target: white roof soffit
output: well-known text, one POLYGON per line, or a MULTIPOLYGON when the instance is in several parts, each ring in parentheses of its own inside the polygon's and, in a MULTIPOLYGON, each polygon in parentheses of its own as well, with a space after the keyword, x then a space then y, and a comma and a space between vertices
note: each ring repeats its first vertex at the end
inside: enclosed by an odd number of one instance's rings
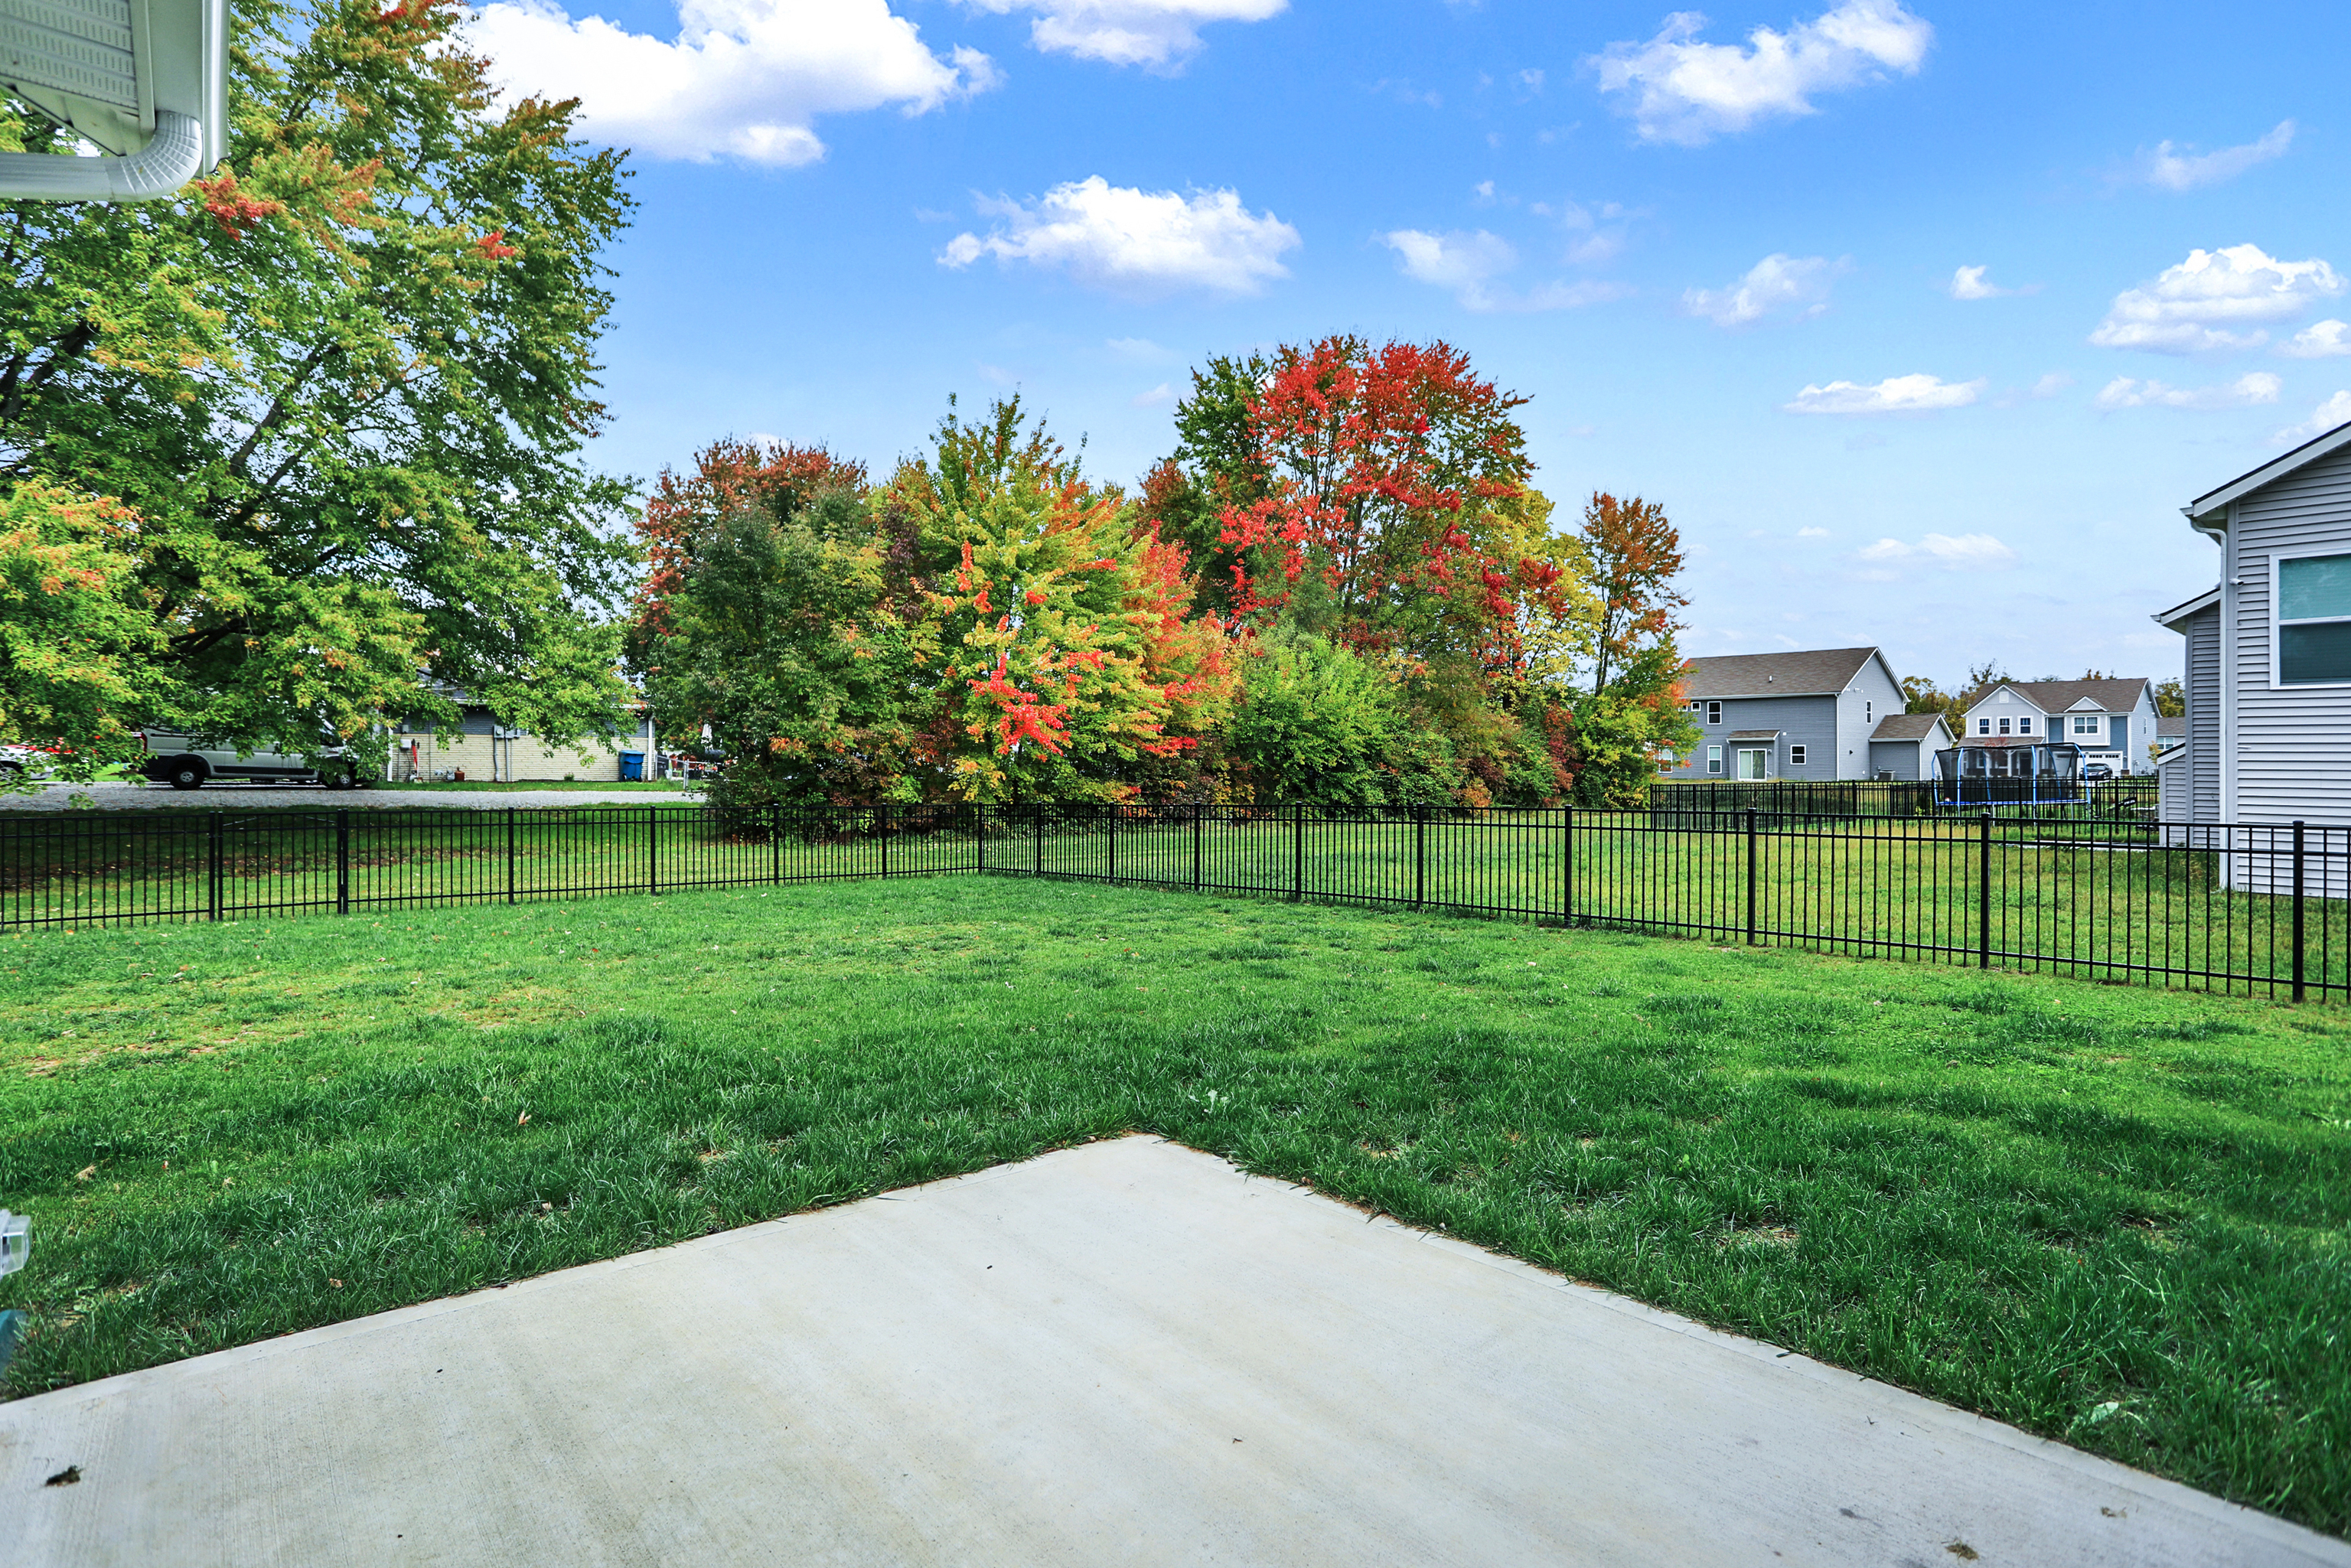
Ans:
POLYGON ((225 150, 226 0, 0 0, 0 89, 112 157, 0 152, 0 199, 127 201, 166 197, 218 162, 225 150))
POLYGON ((2225 509, 2230 504, 2309 463, 2327 455, 2351 443, 2351 423, 2345 423, 2196 499, 2181 510, 2194 526, 2206 532, 2225 523, 2225 509))

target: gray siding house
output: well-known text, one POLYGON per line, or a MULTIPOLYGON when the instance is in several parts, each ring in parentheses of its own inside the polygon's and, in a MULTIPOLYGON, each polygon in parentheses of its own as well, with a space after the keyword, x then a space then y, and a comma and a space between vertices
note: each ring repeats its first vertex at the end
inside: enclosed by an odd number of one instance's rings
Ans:
POLYGON ((2103 763, 2117 774, 2140 773, 2151 767, 2158 730, 2151 681, 2142 677, 2085 681, 2005 682, 1985 694, 1963 716, 1960 746, 1993 747, 2067 742, 2082 748, 2084 765, 2103 763))
POLYGON ((1954 735, 1941 714, 1893 713, 1881 720, 1869 737, 1869 778, 1913 782, 1931 779, 1934 776, 1934 755, 1953 746, 1954 735))
POLYGON ((1883 720, 1904 710, 1899 684, 1879 649, 1863 648, 1693 659, 1685 684, 1690 714, 1702 734, 1698 745, 1661 769, 1662 777, 1677 779, 1849 779, 1873 777, 1871 749, 1874 733, 1883 720))
MULTIPOLYGON (((2198 823, 2351 825, 2351 424, 2343 425, 2199 497, 2183 509, 2191 527, 2210 537, 2220 551, 2218 585, 2155 616, 2186 641, 2187 739, 2165 762, 2166 778, 2184 768, 2180 785, 2166 790, 2165 820, 2198 823)), ((2245 856, 2245 867, 2231 866, 2231 882, 2243 886, 2262 875, 2262 862, 2245 856)))

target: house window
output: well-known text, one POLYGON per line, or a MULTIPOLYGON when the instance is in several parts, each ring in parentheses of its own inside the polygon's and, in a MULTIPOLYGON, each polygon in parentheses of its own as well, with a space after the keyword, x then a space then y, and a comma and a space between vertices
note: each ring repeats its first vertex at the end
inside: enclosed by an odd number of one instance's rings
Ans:
POLYGON ((2032 734, 2033 720, 2030 716, 2018 717, 2018 734, 2032 734))
POLYGON ((1708 701, 1706 705, 1706 723, 1709 725, 1718 725, 1721 723, 1721 705, 1719 701, 1708 701))
POLYGON ((1790 749, 1790 761, 1792 766, 1802 766, 1806 763, 1807 748, 1804 745, 1792 745, 1790 749))
POLYGON ((1998 722, 1998 733, 2001 735, 2009 735, 2011 731, 2011 719, 2006 716, 2001 716, 1998 722))
POLYGON ((1723 747, 1719 745, 1707 747, 1707 770, 1709 775, 1721 775, 1724 769, 1723 747))
POLYGON ((1769 779, 1769 751, 1761 748, 1741 748, 1739 753, 1739 777, 1743 779, 1761 780, 1769 779))
POLYGON ((2077 736, 2097 736, 2102 732, 2105 721, 2103 715, 2082 714, 2074 716, 2072 719, 2071 732, 2077 736))
POLYGON ((1865 726, 1874 724, 1874 700, 1865 699, 1865 726))
POLYGON ((1980 735, 1990 735, 1991 731, 1991 720, 1988 717, 1981 717, 1978 720, 1980 735))
POLYGON ((2351 682, 2351 554, 2280 559, 2277 563, 2277 676, 2280 685, 2351 682))

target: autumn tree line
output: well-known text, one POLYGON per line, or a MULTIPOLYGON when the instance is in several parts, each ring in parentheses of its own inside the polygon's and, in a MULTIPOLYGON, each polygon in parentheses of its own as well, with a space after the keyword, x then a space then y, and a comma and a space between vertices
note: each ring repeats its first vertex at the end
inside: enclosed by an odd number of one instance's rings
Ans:
MULTIPOLYGON (((622 156, 574 136, 575 103, 498 100, 491 63, 465 51, 456 0, 242 0, 233 10, 228 157, 172 200, 134 204, 0 203, 0 741, 59 746, 69 776, 136 757, 143 727, 308 754, 343 742, 368 755, 391 723, 455 727, 459 694, 551 743, 611 733, 643 697, 673 743, 713 745, 729 758, 721 793, 750 801, 1286 799, 1391 805, 1627 799, 1685 735, 1675 700, 1677 540, 1656 505, 1596 495, 1567 519, 1535 487, 1511 398, 1447 347, 1346 339, 1208 361, 1176 413, 1175 451, 1130 487, 1094 477, 1015 401, 942 421, 918 457, 881 475, 822 449, 720 442, 644 491, 590 458, 603 416, 597 355, 611 307, 606 256, 632 214, 622 156)), ((0 97, 0 151, 58 151, 67 133, 0 97)))
POLYGON ((1077 800, 1301 801, 1355 808, 1637 801, 1666 751, 1691 741, 1674 636, 1681 554, 1673 526, 1656 504, 1595 494, 1566 527, 1532 480, 1510 397, 1450 347, 1338 338, 1207 363, 1176 412, 1176 449, 1131 487, 1092 478, 1016 396, 967 419, 952 406, 922 453, 883 477, 821 448, 721 441, 657 483, 641 521, 649 572, 627 632, 628 660, 664 734, 706 736, 727 760, 716 792, 727 804, 1077 800))

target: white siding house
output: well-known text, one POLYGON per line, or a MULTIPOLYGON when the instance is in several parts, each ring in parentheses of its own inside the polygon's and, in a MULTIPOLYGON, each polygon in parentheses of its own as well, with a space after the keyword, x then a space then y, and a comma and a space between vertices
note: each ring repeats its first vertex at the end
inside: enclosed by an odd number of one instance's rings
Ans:
POLYGON ((2001 747, 2053 743, 2072 744, 2081 748, 2084 765, 2103 764, 2118 775, 2144 772, 2151 767, 2158 732, 2152 683, 2143 677, 2052 682, 2004 682, 1990 691, 1962 716, 1959 742, 1962 747, 2001 747))
MULTIPOLYGON (((2184 802, 2194 823, 2351 825, 2351 424, 2344 425, 2218 488, 2183 508, 2191 526, 2213 539, 2220 551, 2219 585, 2156 616, 2187 639, 2188 740, 2179 764, 2189 768, 2189 788, 2167 793, 2184 802)), ((2247 874, 2232 866, 2232 882, 2247 874)))

